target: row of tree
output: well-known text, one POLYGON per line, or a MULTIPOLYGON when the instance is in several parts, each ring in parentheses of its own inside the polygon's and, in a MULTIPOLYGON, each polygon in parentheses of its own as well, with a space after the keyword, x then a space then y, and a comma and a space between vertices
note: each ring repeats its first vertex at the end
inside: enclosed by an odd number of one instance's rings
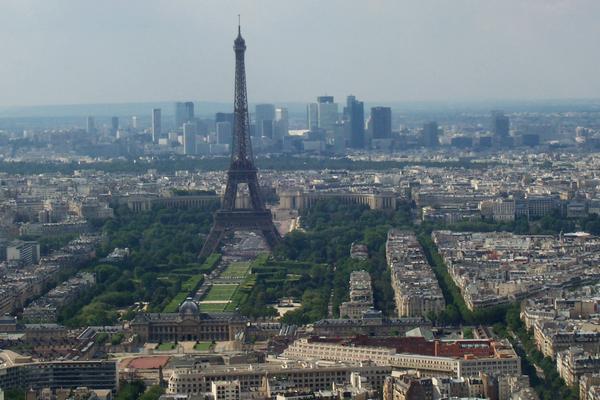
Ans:
POLYGON ((521 359, 523 373, 529 376, 531 384, 539 394, 542 400, 552 400, 557 399, 574 400, 579 399, 578 386, 568 387, 559 375, 557 371, 555 362, 550 358, 545 356, 537 349, 532 331, 528 331, 520 318, 519 314, 520 308, 516 303, 508 308, 504 320, 493 325, 494 333, 510 340, 521 359), (539 374, 535 366, 542 370, 542 374, 539 374))
MULTIPOLYGON (((75 162, 0 162, 0 171, 13 175, 17 174, 24 175, 51 173, 71 174, 78 170, 94 170, 112 173, 134 173, 141 174, 146 173, 148 169, 155 169, 162 173, 173 173, 179 170, 201 171, 221 171, 226 170, 230 162, 229 157, 196 158, 172 155, 148 159, 135 158, 127 159, 115 159, 110 162, 94 162, 83 164, 75 162)), ((345 157, 341 158, 296 156, 282 155, 283 156, 256 157, 256 165, 263 170, 291 171, 306 170, 386 170, 415 165, 431 167, 484 169, 491 163, 473 163, 468 160, 452 161, 380 161, 354 160, 345 157)))

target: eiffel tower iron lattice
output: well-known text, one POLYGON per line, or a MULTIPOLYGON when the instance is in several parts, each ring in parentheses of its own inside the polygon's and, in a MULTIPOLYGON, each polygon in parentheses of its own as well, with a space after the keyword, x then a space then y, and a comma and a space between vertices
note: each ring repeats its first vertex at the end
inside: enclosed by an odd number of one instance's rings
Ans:
POLYGON ((227 232, 239 230, 260 231, 271 249, 281 240, 279 234, 273 222, 271 211, 266 208, 260 192, 257 175, 257 170, 254 164, 251 142, 249 132, 249 120, 244 57, 246 48, 245 42, 241 35, 241 28, 238 24, 238 35, 234 42, 234 48, 236 61, 235 74, 234 121, 234 130, 230 165, 227 175, 227 181, 225 193, 222 200, 221 208, 215 212, 213 225, 200 253, 200 258, 204 258, 218 250, 219 245, 227 232), (248 186, 251 208, 245 209, 236 209, 236 199, 239 185, 244 183, 248 186))

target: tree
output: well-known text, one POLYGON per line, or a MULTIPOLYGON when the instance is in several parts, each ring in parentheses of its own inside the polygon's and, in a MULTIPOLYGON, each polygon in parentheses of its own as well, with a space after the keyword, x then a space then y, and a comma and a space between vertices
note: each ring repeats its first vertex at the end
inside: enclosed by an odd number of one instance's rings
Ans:
POLYGON ((157 385, 154 385, 150 387, 139 397, 139 400, 158 400, 161 395, 164 394, 165 390, 161 387, 157 385))
POLYGON ((8 400, 25 400, 26 398, 26 394, 25 390, 19 389, 9 389, 4 392, 5 398, 8 400))
POLYGON ((137 400, 144 391, 145 389, 145 385, 142 381, 136 380, 136 381, 121 383, 119 390, 116 395, 115 400, 137 400))

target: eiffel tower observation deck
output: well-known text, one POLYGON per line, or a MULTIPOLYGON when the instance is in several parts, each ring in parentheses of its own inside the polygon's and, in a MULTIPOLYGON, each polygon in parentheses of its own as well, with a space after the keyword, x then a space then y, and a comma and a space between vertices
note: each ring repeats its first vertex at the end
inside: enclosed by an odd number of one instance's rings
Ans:
POLYGON ((200 258, 204 258, 217 251, 226 233, 238 230, 256 231, 262 234, 266 242, 271 249, 281 240, 280 236, 273 222, 271 211, 265 207, 259 187, 256 168, 254 164, 249 129, 249 119, 244 58, 246 49, 246 45, 241 33, 241 28, 238 24, 238 35, 234 42, 234 49, 236 62, 235 73, 234 120, 234 128, 230 166, 227 172, 227 184, 221 207, 214 215, 213 225, 200 253, 200 258), (244 209, 239 209, 235 207, 239 184, 246 184, 250 197, 250 208, 244 209))

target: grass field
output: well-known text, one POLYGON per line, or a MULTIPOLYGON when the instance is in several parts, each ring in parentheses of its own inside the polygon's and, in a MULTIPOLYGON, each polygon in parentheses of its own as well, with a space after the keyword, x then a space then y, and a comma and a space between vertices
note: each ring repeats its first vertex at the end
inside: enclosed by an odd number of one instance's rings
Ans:
POLYGON ((232 284, 214 284, 209 290, 205 298, 201 300, 208 301, 226 301, 231 299, 236 290, 238 285, 232 284))
POLYGON ((163 343, 159 345, 158 345, 156 349, 157 350, 163 351, 172 350, 174 349, 176 345, 173 343, 163 343))
MULTIPOLYGON (((168 313, 172 313, 177 312, 180 305, 187 297, 193 295, 194 291, 201 285, 204 279, 204 273, 212 271, 220 260, 221 256, 218 254, 211 254, 203 264, 189 264, 185 267, 177 269, 181 274, 193 272, 194 274, 183 280, 180 292, 174 296, 168 304, 164 307, 163 312, 168 313)), ((174 275, 171 276, 159 277, 159 279, 174 279, 174 275)))
POLYGON ((245 277, 249 270, 250 266, 250 262, 234 262, 229 265, 221 275, 224 278, 241 277, 241 278, 245 277))
POLYGON ((227 303, 200 303, 199 306, 200 311, 209 313, 212 312, 221 312, 225 311, 225 310, 228 305, 227 303))
POLYGON ((211 342, 200 342, 196 344, 195 343, 194 349, 198 351, 207 351, 211 349, 213 345, 212 344, 211 342))
POLYGON ((168 313, 172 313, 177 312, 180 304, 187 298, 189 293, 187 292, 179 292, 167 305, 163 310, 163 312, 168 313))

